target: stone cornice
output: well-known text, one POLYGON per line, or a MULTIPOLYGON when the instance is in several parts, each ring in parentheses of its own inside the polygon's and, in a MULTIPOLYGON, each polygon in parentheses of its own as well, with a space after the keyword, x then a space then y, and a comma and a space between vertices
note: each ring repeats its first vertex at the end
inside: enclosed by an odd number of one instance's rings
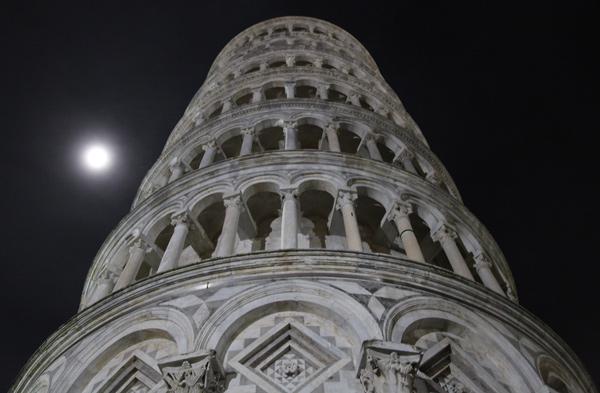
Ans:
POLYGON ((538 344, 547 352, 559 359, 563 359, 574 372, 581 385, 595 391, 588 375, 577 357, 559 337, 539 319, 517 304, 477 284, 439 268, 399 258, 366 253, 326 250, 301 250, 303 251, 264 252, 210 260, 205 262, 180 268, 151 277, 119 291, 75 315, 44 342, 25 365, 17 379, 20 383, 11 388, 11 393, 22 393, 26 383, 33 380, 55 360, 82 339, 113 321, 145 306, 158 303, 162 297, 173 291, 189 288, 228 286, 231 282, 292 279, 312 280, 338 278, 350 280, 376 281, 411 289, 425 295, 447 299, 467 307, 485 316, 497 319, 501 321, 538 344))

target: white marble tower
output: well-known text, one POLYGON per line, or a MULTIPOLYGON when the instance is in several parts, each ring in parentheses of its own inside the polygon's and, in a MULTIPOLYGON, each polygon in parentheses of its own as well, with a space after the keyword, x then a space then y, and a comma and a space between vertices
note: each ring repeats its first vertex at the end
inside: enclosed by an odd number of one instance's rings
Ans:
POLYGON ((164 150, 143 181, 131 209, 104 242, 91 268, 84 287, 79 313, 52 335, 30 359, 11 390, 15 393, 221 393, 333 393, 541 393, 580 393, 597 391, 576 356, 548 327, 518 305, 514 281, 500 249, 480 222, 465 208, 454 182, 379 71, 366 49, 346 31, 321 20, 303 17, 282 17, 262 22, 240 33, 220 52, 205 81, 169 137, 164 150))

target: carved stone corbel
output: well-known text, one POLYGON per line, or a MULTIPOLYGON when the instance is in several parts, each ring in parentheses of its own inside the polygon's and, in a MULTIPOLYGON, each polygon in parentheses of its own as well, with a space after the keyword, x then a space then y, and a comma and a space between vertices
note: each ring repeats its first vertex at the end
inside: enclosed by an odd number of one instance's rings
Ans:
POLYGON ((208 350, 166 359, 158 365, 163 376, 163 380, 167 387, 167 392, 172 393, 220 393, 225 391, 226 387, 226 380, 224 371, 217 358, 214 350, 208 350))
POLYGON ((422 356, 418 350, 409 345, 375 340, 364 342, 361 354, 361 361, 358 373, 358 377, 365 393, 413 393, 415 378, 422 356))

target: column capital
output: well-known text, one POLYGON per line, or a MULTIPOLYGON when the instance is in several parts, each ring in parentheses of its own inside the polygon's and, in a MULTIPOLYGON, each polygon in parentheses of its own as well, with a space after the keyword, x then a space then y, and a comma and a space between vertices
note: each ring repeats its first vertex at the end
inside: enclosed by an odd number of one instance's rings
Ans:
POLYGON ((413 392, 415 379, 423 356, 419 350, 409 345, 380 341, 364 342, 361 356, 358 377, 365 393, 375 393, 396 392, 408 393, 413 392))
POLYGON ((266 62, 261 62, 259 66, 259 69, 262 71, 266 70, 268 67, 268 63, 266 62))
POLYGON ((389 214, 389 219, 394 220, 399 219, 404 217, 408 217, 413 211, 412 205, 409 204, 404 202, 397 202, 392 209, 389 214))
POLYGON ((100 283, 100 281, 105 282, 112 282, 116 281, 117 275, 116 273, 108 268, 105 268, 98 276, 97 278, 100 283))
POLYGON ((333 122, 333 121, 326 124, 325 129, 325 131, 335 132, 337 133, 339 129, 339 125, 337 122, 333 122))
POLYGON ((209 150, 210 149, 215 149, 217 145, 216 140, 212 139, 210 139, 202 145, 202 149, 205 151, 209 150))
POLYGON ((285 58, 286 65, 289 67, 291 67, 295 65, 296 56, 294 55, 286 55, 285 58))
POLYGON ((171 215, 171 225, 175 226, 186 225, 186 226, 190 224, 191 220, 187 211, 183 210, 185 211, 180 211, 176 212, 171 215))
POLYGON ((394 160, 395 161, 400 161, 411 160, 414 158, 414 154, 406 148, 403 148, 396 156, 394 160))
POLYGON ((226 208, 234 206, 241 207, 242 205, 242 199, 240 194, 233 194, 224 197, 223 200, 224 205, 226 208))
POLYGON ((493 265, 491 261, 485 253, 481 253, 479 254, 474 256, 475 262, 474 266, 478 272, 482 269, 491 269, 493 265))
POLYGON ((295 188, 284 188, 280 189, 280 194, 282 198, 283 201, 290 199, 294 199, 297 198, 297 189, 295 188))
POLYGON ((169 167, 171 170, 172 171, 175 169, 181 168, 183 165, 183 164, 179 158, 180 157, 174 157, 169 163, 169 167))
POLYGON ((357 198, 356 192, 349 190, 339 190, 337 199, 336 204, 336 209, 340 209, 347 205, 353 205, 355 201, 357 198))
POLYGON ((438 175, 434 172, 433 171, 428 173, 427 172, 426 179, 427 180, 436 185, 440 185, 441 184, 441 180, 438 175))
POLYGON ((244 135, 252 135, 252 137, 255 133, 255 131, 254 127, 246 127, 241 129, 241 134, 244 135))
POLYGON ((322 68, 323 64, 323 58, 316 58, 313 62, 314 67, 318 68, 322 68))
POLYGON ((360 95, 355 93, 348 95, 348 101, 349 99, 350 103, 356 106, 360 106, 360 95))
POLYGON ((138 233, 131 233, 125 240, 126 244, 129 248, 130 250, 135 248, 140 249, 146 250, 148 248, 148 244, 144 238, 138 233))
POLYGON ((380 135, 374 132, 369 132, 365 134, 364 138, 365 142, 377 142, 381 137, 380 135))
POLYGON ((455 230, 446 224, 441 224, 435 231, 431 233, 432 240, 442 243, 452 240, 456 239, 458 235, 455 230))
POLYGON ((287 120, 283 120, 282 123, 284 131, 287 129, 295 129, 298 127, 298 123, 297 121, 287 120))
POLYGON ((221 393, 225 391, 227 387, 227 383, 225 373, 218 359, 214 350, 201 350, 201 351, 191 354, 173 356, 162 360, 158 365, 163 377, 168 393, 179 393, 190 392, 209 393, 221 393))

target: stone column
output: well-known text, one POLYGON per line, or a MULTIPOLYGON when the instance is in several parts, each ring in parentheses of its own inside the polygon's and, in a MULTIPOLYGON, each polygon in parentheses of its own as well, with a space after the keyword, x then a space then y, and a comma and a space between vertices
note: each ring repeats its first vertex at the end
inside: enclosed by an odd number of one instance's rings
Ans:
POLYGON ((171 174, 168 180, 168 184, 178 179, 184 174, 185 170, 185 168, 183 164, 176 158, 171 162, 169 166, 170 168, 171 174))
POLYGON ((291 99, 295 98, 295 90, 296 82, 285 82, 284 85, 286 96, 287 99, 291 99))
POLYGON ((401 151, 394 159, 395 162, 400 162, 402 166, 406 171, 411 173, 417 175, 417 171, 412 161, 414 157, 414 155, 409 151, 405 148, 404 147, 401 151))
POLYGON ((295 56, 291 55, 287 55, 285 58, 286 65, 289 67, 293 67, 295 64, 295 60, 296 60, 295 56))
POLYGON ((224 257, 232 255, 234 252, 235 243, 240 215, 242 211, 242 201, 240 195, 233 195, 224 199, 225 211, 225 216, 222 231, 218 241, 215 256, 220 257, 224 257))
POLYGON ((319 84, 317 87, 317 97, 320 99, 327 100, 328 98, 328 93, 329 85, 325 84, 319 84))
POLYGON ((293 249, 297 248, 298 230, 298 209, 297 196, 294 189, 286 189, 281 190, 282 196, 282 209, 281 232, 281 249, 293 249))
POLYGON ((214 160, 217 150, 216 140, 211 140, 202 146, 202 148, 205 152, 203 156, 199 165, 199 168, 203 168, 211 164, 214 160))
POLYGON ((488 257, 483 253, 481 253, 475 256, 475 267, 478 274, 484 286, 494 291, 495 292, 505 296, 505 294, 495 276, 492 271, 492 264, 488 257))
POLYGON ((375 160, 382 161, 383 161, 381 154, 377 146, 376 140, 376 136, 372 134, 369 134, 365 136, 365 143, 369 153, 370 157, 375 160))
POLYGON ((105 269, 103 273, 97 278, 97 285, 92 294, 87 304, 89 305, 93 304, 106 297, 110 295, 113 289, 114 283, 115 273, 107 269, 105 269))
POLYGON ((439 242, 445 253, 455 273, 470 280, 474 280, 472 275, 456 243, 457 233, 451 228, 446 225, 442 225, 431 235, 432 239, 439 242))
POLYGON ((343 218, 345 232, 348 249, 354 251, 363 251, 362 244, 354 207, 354 200, 356 199, 356 195, 350 191, 340 191, 338 195, 336 208, 341 210, 343 218))
POLYGON ((264 100, 263 95, 262 88, 257 88, 253 90, 252 91, 252 97, 251 102, 254 103, 258 103, 263 101, 264 100))
POLYGON ((359 106, 359 107, 361 106, 360 101, 360 96, 357 94, 351 94, 348 98, 348 99, 352 105, 359 106))
POLYGON ((285 138, 285 150, 293 150, 298 149, 297 126, 297 122, 293 121, 285 121, 283 125, 283 130, 285 138))
POLYGON ((268 67, 268 66, 267 62, 261 62, 259 66, 260 71, 265 71, 268 67))
POLYGON ((129 257, 114 287, 113 291, 117 291, 129 285, 134 282, 145 257, 147 246, 143 239, 138 235, 137 235, 129 239, 127 243, 129 247, 129 257))
POLYGON ((432 171, 426 174, 426 180, 438 186, 441 185, 441 181, 439 177, 436 173, 432 171))
POLYGON ((323 64, 323 58, 318 58, 314 60, 313 64, 315 68, 322 68, 323 64))
POLYGON ((336 152, 340 152, 341 150, 338 135, 338 131, 336 125, 332 124, 328 124, 325 128, 325 132, 327 137, 329 148, 330 151, 336 152))
POLYGON ((189 231, 189 218, 187 212, 180 212, 172 215, 171 219, 171 223, 174 227, 174 230, 163 256, 157 271, 159 273, 178 267, 178 262, 184 247, 186 238, 189 231))
POLYGON ((224 113, 230 110, 231 110, 234 105, 234 104, 231 98, 229 98, 224 101, 221 113, 224 113))
POLYGON ((412 206, 408 204, 398 203, 391 212, 389 218, 393 220, 397 228, 404 249, 409 259, 424 263, 425 261, 422 251, 413 230, 409 217, 412 212, 412 206))
POLYGON ((254 132, 254 128, 245 128, 243 129, 242 129, 241 133, 243 137, 239 155, 242 156, 247 155, 252 153, 252 149, 254 138, 255 133, 254 132))

